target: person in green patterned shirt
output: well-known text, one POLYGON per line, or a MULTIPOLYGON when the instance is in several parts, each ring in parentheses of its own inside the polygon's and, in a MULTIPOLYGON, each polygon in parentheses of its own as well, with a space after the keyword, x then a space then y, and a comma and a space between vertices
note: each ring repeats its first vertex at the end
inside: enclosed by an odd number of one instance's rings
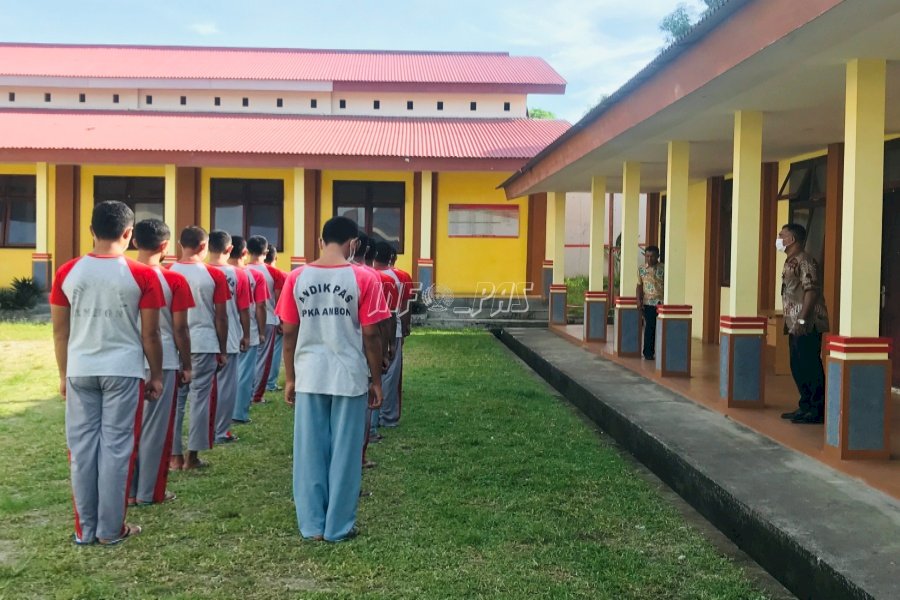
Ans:
POLYGON ((644 327, 643 346, 643 357, 647 360, 655 360, 655 346, 657 311, 657 306, 662 303, 664 292, 664 266, 659 260, 660 252, 657 246, 647 246, 644 251, 645 263, 638 268, 638 282, 636 292, 639 308, 643 318, 644 327))

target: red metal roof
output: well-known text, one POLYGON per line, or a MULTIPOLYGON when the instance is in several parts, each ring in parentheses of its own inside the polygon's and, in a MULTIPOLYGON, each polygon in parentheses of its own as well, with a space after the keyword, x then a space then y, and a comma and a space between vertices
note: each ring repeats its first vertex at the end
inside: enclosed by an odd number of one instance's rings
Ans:
POLYGON ((0 110, 0 149, 150 151, 246 154, 492 159, 505 158, 526 159, 534 156, 569 127, 569 123, 559 120, 509 119, 422 119, 354 117, 289 117, 155 113, 116 113, 85 111, 28 111, 0 110))
POLYGON ((564 92, 565 80, 541 58, 510 55, 506 53, 421 52, 230 48, 0 44, 0 75, 11 76, 105 78, 244 80, 442 84, 457 84, 538 86, 544 91, 564 92))

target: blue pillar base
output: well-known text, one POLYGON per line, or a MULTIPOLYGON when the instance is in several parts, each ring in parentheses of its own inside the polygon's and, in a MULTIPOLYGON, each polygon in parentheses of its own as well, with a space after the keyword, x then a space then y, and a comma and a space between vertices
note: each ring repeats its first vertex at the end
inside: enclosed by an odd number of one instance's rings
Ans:
POLYGON ((764 408, 765 384, 764 355, 766 340, 767 319, 758 317, 735 317, 723 316, 721 320, 720 337, 720 397, 727 401, 727 407, 764 408))
POLYGON ((433 260, 427 259, 420 259, 417 264, 418 274, 418 282, 422 291, 427 290, 433 286, 434 282, 434 264, 433 260))
POLYGON ((550 299, 550 290, 553 279, 553 260, 545 260, 543 264, 541 288, 542 294, 542 298, 548 302, 550 299))
POLYGON ((888 459, 890 455, 890 443, 892 362, 889 357, 891 340, 883 338, 851 338, 834 336, 829 339, 827 347, 830 353, 826 364, 825 453, 840 459, 888 459))
POLYGON ((298 257, 292 256, 290 260, 291 266, 291 271, 302 265, 306 264, 307 260, 303 257, 298 257))
POLYGON ((35 283, 45 292, 49 292, 52 284, 52 255, 43 253, 32 253, 32 277, 35 283))
POLYGON ((557 285, 555 284, 550 286, 549 296, 550 300, 550 307, 549 314, 550 324, 555 325, 566 325, 568 320, 567 317, 567 289, 565 285, 557 285))
POLYGON ((585 295, 584 314, 584 330, 583 339, 587 342, 596 342, 603 343, 607 341, 608 297, 607 292, 601 292, 587 291, 585 295))
POLYGON ((663 377, 691 377, 692 307, 684 305, 677 306, 669 305, 659 305, 658 310, 656 345, 656 368, 663 377))
POLYGON ((642 321, 636 298, 618 297, 615 300, 615 307, 614 330, 616 355, 620 357, 640 357, 642 346, 642 321))

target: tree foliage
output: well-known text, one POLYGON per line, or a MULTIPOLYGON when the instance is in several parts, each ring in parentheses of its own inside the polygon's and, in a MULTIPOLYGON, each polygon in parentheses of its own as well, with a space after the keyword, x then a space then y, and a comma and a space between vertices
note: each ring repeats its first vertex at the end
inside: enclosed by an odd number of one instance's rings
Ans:
POLYGON ((659 29, 666 35, 666 42, 671 43, 685 35, 691 29, 693 22, 689 11, 686 5, 681 3, 670 13, 663 18, 659 25, 659 29))
POLYGON ((530 108, 527 112, 528 118, 535 119, 556 119, 556 116, 553 112, 539 108, 530 108))

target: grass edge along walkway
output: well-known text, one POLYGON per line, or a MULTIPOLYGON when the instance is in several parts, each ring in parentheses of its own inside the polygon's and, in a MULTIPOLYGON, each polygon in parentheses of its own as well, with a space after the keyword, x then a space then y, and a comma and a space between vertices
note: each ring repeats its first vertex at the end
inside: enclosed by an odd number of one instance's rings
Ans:
POLYGON ((212 468, 203 474, 176 474, 169 485, 180 497, 172 504, 129 511, 129 519, 144 526, 146 533, 116 548, 75 548, 70 542, 72 520, 63 428, 63 403, 56 397, 49 328, 0 325, 0 413, 0 456, 16 459, 0 461, 0 598, 511 598, 765 598, 733 562, 722 556, 619 455, 617 451, 486 332, 417 331, 409 341, 404 386, 404 418, 400 429, 385 431, 385 440, 369 450, 379 467, 365 474, 363 486, 374 494, 360 502, 361 538, 337 545, 302 542, 297 533, 290 487, 292 415, 277 393, 269 394, 270 403, 253 409, 253 424, 235 429, 241 440, 208 453, 212 468))

